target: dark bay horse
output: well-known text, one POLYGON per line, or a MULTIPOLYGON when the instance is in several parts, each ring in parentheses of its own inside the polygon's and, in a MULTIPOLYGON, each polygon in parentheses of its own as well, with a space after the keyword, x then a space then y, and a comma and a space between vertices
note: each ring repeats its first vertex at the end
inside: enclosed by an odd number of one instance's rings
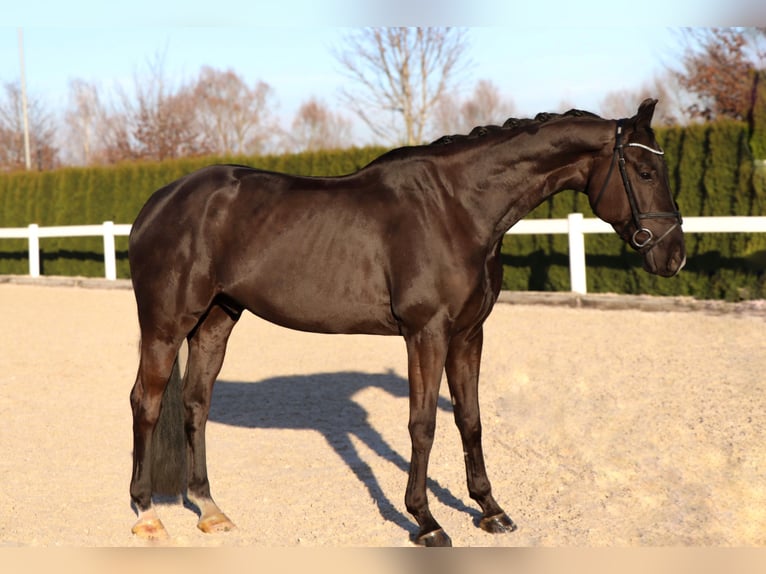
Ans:
POLYGON ((586 193, 595 214, 612 225, 619 236, 642 255, 645 270, 661 276, 674 276, 686 262, 681 216, 670 190, 666 165, 650 125, 657 100, 645 100, 631 119, 609 120, 578 110, 476 129, 468 136, 448 136, 428 145, 393 149, 354 174, 341 177, 299 177, 232 165, 209 166, 155 191, 139 214, 130 234, 129 257, 141 335, 139 368, 131 396, 134 439, 133 467, 130 494, 139 518, 132 531, 143 538, 167 537, 151 501, 168 458, 186 459, 186 469, 174 470, 179 490, 200 510, 199 528, 207 532, 228 530, 234 526, 211 498, 205 458, 205 430, 214 382, 222 365, 228 338, 243 310, 288 328, 323 333, 359 333, 402 336, 406 342, 409 386, 409 428, 412 450, 404 504, 420 526, 415 542, 429 546, 449 546, 450 539, 430 512, 426 492, 428 459, 434 436, 438 394, 442 373, 446 375, 465 455, 468 492, 482 509, 481 529, 497 533, 515 530, 514 524, 493 497, 482 451, 478 385, 484 323, 497 299, 501 284, 500 248, 505 232, 549 196, 566 189, 586 193), (164 444, 156 422, 182 400, 174 425, 184 439, 175 448, 164 444), (183 384, 169 385, 183 339, 188 341, 189 357, 183 384))

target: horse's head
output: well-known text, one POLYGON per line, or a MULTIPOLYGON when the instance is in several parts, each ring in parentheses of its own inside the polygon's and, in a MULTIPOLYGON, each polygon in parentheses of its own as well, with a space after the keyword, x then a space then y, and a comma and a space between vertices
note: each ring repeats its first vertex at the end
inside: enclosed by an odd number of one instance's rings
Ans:
POLYGON ((651 273, 666 277, 675 276, 684 265, 686 258, 681 214, 670 190, 667 167, 650 125, 657 100, 648 99, 643 101, 634 117, 618 121, 614 134, 614 146, 611 152, 596 160, 593 166, 587 191, 592 209, 597 216, 611 224, 622 239, 642 255, 644 269, 651 273))

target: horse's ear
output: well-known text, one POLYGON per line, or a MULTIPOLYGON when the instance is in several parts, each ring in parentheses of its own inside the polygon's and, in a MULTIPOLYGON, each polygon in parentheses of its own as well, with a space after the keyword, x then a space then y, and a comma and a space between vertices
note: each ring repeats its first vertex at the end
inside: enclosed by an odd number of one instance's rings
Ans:
POLYGON ((646 98, 639 106, 638 111, 635 117, 635 123, 637 127, 640 126, 648 127, 651 123, 651 122, 658 99, 646 98))

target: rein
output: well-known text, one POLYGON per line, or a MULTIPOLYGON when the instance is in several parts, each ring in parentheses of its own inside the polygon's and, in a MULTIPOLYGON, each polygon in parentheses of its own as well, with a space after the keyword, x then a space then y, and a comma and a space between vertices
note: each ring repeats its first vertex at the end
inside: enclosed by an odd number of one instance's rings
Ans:
POLYGON ((631 210, 632 221, 636 229, 631 237, 631 241, 635 248, 642 254, 646 253, 658 244, 677 227, 682 224, 682 217, 675 201, 672 201, 676 207, 675 211, 661 212, 641 212, 626 170, 624 152, 625 147, 638 147, 657 155, 665 155, 663 150, 655 149, 640 143, 622 143, 622 120, 618 120, 615 137, 616 141, 608 173, 603 185, 597 196, 593 206, 594 213, 610 180, 616 163, 618 166, 631 210), (664 218, 672 218, 677 221, 655 240, 653 232, 642 225, 642 219, 661 219, 664 218), (640 237, 645 234, 645 239, 640 237))

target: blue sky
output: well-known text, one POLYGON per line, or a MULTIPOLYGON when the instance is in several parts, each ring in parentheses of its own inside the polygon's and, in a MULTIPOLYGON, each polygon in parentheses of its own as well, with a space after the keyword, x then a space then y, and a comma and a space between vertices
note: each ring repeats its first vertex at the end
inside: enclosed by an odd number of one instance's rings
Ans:
POLYGON ((217 2, 131 0, 129 6, 100 0, 32 0, 4 9, 3 24, 11 24, 0 28, 0 83, 19 79, 17 27, 23 27, 25 64, 28 90, 54 108, 64 106, 69 80, 76 78, 97 82, 108 92, 118 83, 131 86, 135 75, 145 72, 149 61, 162 54, 166 76, 175 81, 193 78, 203 65, 235 70, 250 83, 262 80, 273 86, 280 116, 290 118, 301 102, 315 95, 334 108, 339 90, 345 81, 331 52, 351 26, 402 24, 462 25, 470 27, 468 56, 471 63, 462 85, 466 96, 479 79, 490 79, 514 102, 519 116, 559 110, 562 102, 595 111, 607 92, 623 89, 635 90, 674 61, 679 52, 677 26, 728 24, 727 19, 753 20, 747 12, 750 0, 728 1, 726 15, 714 5, 699 10, 699 0, 580 1, 546 0, 515 2, 508 0, 445 0, 431 4, 414 0, 304 0, 262 1, 228 0, 217 2))

